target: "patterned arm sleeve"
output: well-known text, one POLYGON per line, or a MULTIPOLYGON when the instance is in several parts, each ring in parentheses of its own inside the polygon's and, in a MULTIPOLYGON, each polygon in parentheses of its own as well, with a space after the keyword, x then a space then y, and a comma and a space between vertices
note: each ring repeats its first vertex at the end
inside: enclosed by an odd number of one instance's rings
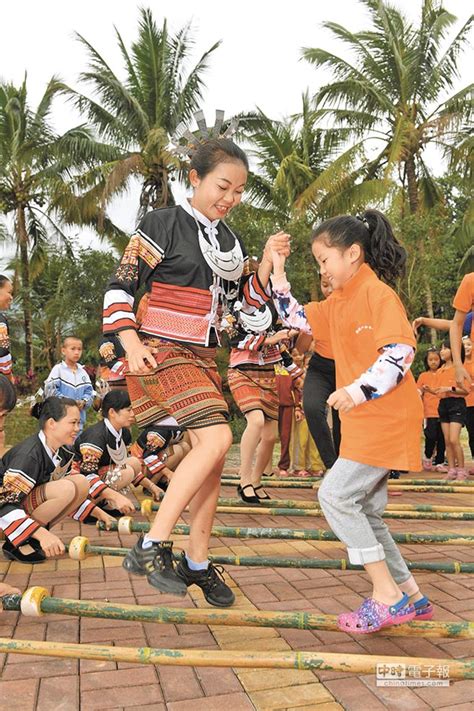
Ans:
POLYGON ((244 277, 243 276, 241 291, 242 309, 244 312, 251 313, 259 309, 272 299, 270 284, 265 289, 261 283, 257 273, 252 273, 244 277))
POLYGON ((231 347, 241 350, 246 350, 255 351, 262 350, 265 344, 266 333, 260 334, 255 334, 247 333, 240 329, 237 329, 236 333, 230 339, 230 343, 231 347))
POLYGON ((381 397, 395 388, 403 379, 410 369, 414 359, 414 347, 404 344, 389 344, 383 347, 381 355, 370 368, 352 383, 344 388, 349 393, 355 404, 359 405, 369 400, 381 397))
POLYGON ((286 275, 284 273, 282 276, 272 277, 272 281, 273 299, 275 307, 284 325, 298 330, 307 334, 312 335, 311 329, 305 314, 304 307, 300 305, 291 293, 291 286, 286 279, 286 275))
POLYGON ((166 236, 156 215, 149 213, 144 219, 139 228, 130 240, 115 274, 108 286, 104 298, 103 325, 103 334, 118 333, 123 330, 138 330, 134 309, 134 298, 137 291, 147 280, 165 256, 165 250, 166 236))
POLYGON ((98 474, 99 464, 103 451, 98 445, 88 442, 80 443, 80 453, 81 457, 80 468, 80 473, 84 475, 89 481, 89 498, 95 500, 100 496, 107 487, 98 474))

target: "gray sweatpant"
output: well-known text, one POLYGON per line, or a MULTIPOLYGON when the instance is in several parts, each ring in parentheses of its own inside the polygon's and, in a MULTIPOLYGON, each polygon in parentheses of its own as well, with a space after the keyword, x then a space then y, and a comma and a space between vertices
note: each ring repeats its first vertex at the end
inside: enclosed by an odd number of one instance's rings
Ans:
POLYGON ((385 560, 392 576, 397 584, 404 583, 412 576, 382 517, 387 501, 387 489, 388 469, 363 464, 339 457, 324 478, 318 494, 319 501, 323 512, 332 530, 348 548, 349 561, 354 564, 363 564, 385 560))

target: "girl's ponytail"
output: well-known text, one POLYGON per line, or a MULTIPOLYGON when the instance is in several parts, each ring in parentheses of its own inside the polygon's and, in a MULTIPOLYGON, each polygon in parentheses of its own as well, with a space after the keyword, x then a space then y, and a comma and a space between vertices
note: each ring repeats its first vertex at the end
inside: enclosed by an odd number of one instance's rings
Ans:
POLYGON ((393 285, 396 279, 404 275, 407 255, 405 250, 395 237, 390 223, 382 213, 376 210, 368 210, 364 212, 361 218, 369 233, 369 240, 366 252, 366 259, 368 263, 378 276, 388 284, 393 285))

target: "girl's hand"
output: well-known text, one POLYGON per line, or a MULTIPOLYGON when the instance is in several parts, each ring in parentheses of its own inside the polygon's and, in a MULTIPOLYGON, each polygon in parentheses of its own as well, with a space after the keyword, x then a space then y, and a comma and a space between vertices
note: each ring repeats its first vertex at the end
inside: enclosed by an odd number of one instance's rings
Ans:
POLYGON ((339 389, 332 393, 327 400, 327 404, 342 413, 350 411, 351 409, 355 407, 355 403, 347 391, 343 388, 339 388, 339 389))
POLYGON ((276 252, 286 258, 290 253, 290 235, 282 231, 280 231, 267 239, 263 254, 263 259, 272 262, 272 251, 276 252))
POLYGON ((271 258, 273 266, 273 273, 275 277, 279 276, 284 274, 285 270, 286 256, 272 249, 271 252, 271 258))
POLYGON ((148 374, 150 370, 158 366, 150 348, 140 343, 133 347, 127 354, 129 373, 138 375, 148 374))
POLYGON ((305 418, 303 411, 302 412, 301 408, 296 408, 295 411, 295 418, 296 422, 300 422, 304 420, 305 418))
POLYGON ((424 318, 422 317, 417 317, 412 323, 412 327, 414 332, 417 337, 418 335, 418 330, 422 325, 423 327, 423 322, 424 318))
POLYGON ((59 537, 44 528, 39 528, 33 535, 34 538, 39 541, 41 547, 47 558, 60 555, 65 552, 65 548, 64 544, 59 537))
MULTIPOLYGON (((7 595, 16 594, 21 594, 21 590, 6 583, 0 583, 0 598, 7 595)), ((0 614, 3 610, 3 607, 0 603, 0 614)))

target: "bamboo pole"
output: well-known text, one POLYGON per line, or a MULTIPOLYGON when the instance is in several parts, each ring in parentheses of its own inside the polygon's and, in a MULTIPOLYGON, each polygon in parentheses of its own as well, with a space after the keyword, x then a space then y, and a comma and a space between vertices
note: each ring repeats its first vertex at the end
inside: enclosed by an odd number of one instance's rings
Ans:
MULTIPOLYGON (((148 622, 160 624, 198 624, 222 626, 263 627, 338 631, 337 616, 311 613, 306 611, 298 612, 246 610, 229 610, 172 608, 160 606, 124 604, 107 602, 57 598, 49 596, 47 590, 41 587, 32 587, 22 595, 17 594, 7 595, 2 598, 3 609, 7 611, 20 611, 25 615, 38 617, 47 614, 62 614, 70 616, 148 622)), ((414 621, 400 626, 389 627, 380 632, 384 636, 412 636, 474 639, 474 624, 466 621, 452 622, 414 621)))
MULTIPOLYGON (((448 485, 444 481, 444 485, 430 486, 423 485, 417 486, 407 485, 396 483, 388 487, 390 491, 399 491, 423 493, 450 493, 467 494, 471 495, 473 491, 472 487, 463 485, 456 486, 454 481, 452 485, 448 485)), ((284 480, 278 481, 270 481, 264 483, 265 488, 286 488, 309 489, 317 489, 320 485, 320 480, 315 484, 305 481, 301 481, 289 482, 284 480)), ((231 486, 235 484, 233 480, 222 479, 220 483, 224 486, 231 486)))
MULTIPOLYGON (((428 512, 451 513, 465 513, 474 514, 474 507, 464 506, 452 506, 417 504, 409 504, 398 503, 386 505, 386 511, 409 511, 428 512)), ((267 500, 263 499, 260 504, 251 507, 253 513, 255 510, 262 511, 274 507, 316 510, 322 509, 317 501, 282 499, 275 499, 267 500)), ((153 511, 158 511, 159 505, 152 499, 146 498, 142 500, 141 505, 136 505, 136 510, 141 512, 145 515, 149 515, 153 511)), ((244 502, 239 498, 220 497, 217 502, 218 506, 235 508, 243 506, 244 502)))
MULTIPOLYGON (((255 567, 314 569, 363 570, 363 566, 352 564, 346 559, 322 559, 282 557, 252 556, 232 556, 210 555, 210 559, 216 564, 255 567)), ((130 550, 125 548, 90 545, 87 538, 79 536, 72 539, 68 547, 69 555, 73 560, 84 560, 90 555, 99 555, 124 557, 130 550)), ((439 572, 446 574, 474 574, 474 563, 464 563, 456 561, 444 562, 428 562, 406 561, 409 570, 439 572)), ((176 561, 180 558, 179 554, 175 554, 176 561)))
MULTIPOLYGON (((332 531, 317 529, 302 529, 238 527, 214 526, 211 530, 211 535, 218 537, 243 538, 283 539, 292 540, 318 540, 335 541, 339 540, 332 531)), ((392 538, 399 543, 429 543, 463 545, 473 545, 474 537, 461 534, 441 534, 393 533, 392 538)), ((151 525, 147 522, 136 522, 130 517, 124 517, 110 524, 109 530, 118 531, 123 534, 148 532, 151 525)), ((190 525, 178 524, 173 528, 173 533, 180 535, 188 535, 190 531, 190 525)), ((96 526, 101 530, 106 530, 103 522, 99 521, 96 526)))
MULTIPOLYGON (((221 514, 242 514, 276 516, 282 516, 324 518, 324 515, 321 509, 307 509, 271 507, 267 506, 261 508, 258 506, 217 506, 216 513, 221 514)), ((406 511, 398 510, 384 511, 383 518, 392 519, 421 520, 474 520, 474 513, 456 512, 457 513, 425 512, 406 511)), ((280 503, 275 500, 275 504, 280 503)))
POLYGON ((311 669, 339 671, 357 674, 375 673, 378 665, 415 665, 421 668, 445 669, 449 679, 467 679, 474 678, 474 662, 470 660, 459 660, 434 658, 396 657, 316 652, 277 652, 267 653, 259 652, 162 649, 146 647, 133 648, 101 645, 36 641, 0 638, 0 652, 64 658, 87 659, 146 664, 199 667, 203 666, 247 668, 283 668, 304 670, 311 669))
MULTIPOLYGON (((403 478, 397 479, 388 479, 388 485, 390 486, 399 484, 406 485, 416 485, 445 486, 447 480, 443 479, 403 478)), ((294 482, 320 483, 324 477, 285 477, 281 478, 277 477, 267 477, 263 476, 261 479, 261 483, 265 485, 270 482, 279 482, 284 481, 293 483, 294 482)), ((237 475, 231 475, 223 473, 222 479, 239 482, 241 478, 237 475)), ((474 481, 467 480, 462 482, 462 487, 474 487, 474 481)))

